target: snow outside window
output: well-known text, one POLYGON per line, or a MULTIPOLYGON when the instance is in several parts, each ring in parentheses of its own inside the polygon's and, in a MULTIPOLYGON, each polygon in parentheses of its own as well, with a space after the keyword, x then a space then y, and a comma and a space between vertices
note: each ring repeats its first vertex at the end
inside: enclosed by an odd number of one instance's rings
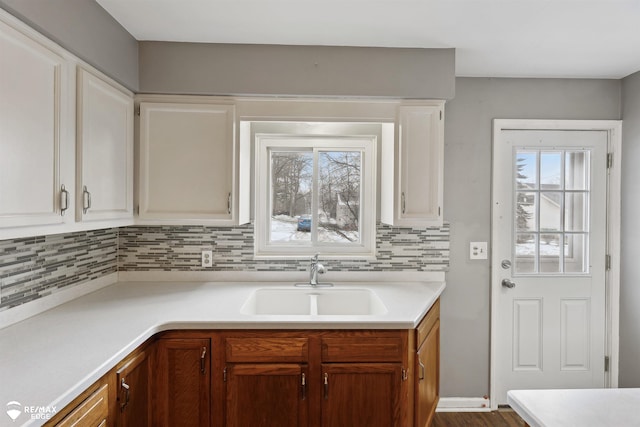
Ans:
POLYGON ((270 256, 305 257, 316 253, 335 255, 373 257, 375 249, 375 170, 376 136, 281 136, 268 134, 256 136, 256 164, 258 168, 256 175, 256 256, 270 256))

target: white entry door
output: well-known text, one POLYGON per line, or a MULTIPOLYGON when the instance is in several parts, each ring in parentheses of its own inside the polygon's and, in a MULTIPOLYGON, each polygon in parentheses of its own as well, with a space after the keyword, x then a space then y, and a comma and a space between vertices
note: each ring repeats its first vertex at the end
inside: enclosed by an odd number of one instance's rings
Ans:
POLYGON ((607 203, 607 154, 609 135, 607 131, 594 130, 496 129, 494 142, 492 236, 493 340, 494 358, 494 405, 505 404, 507 391, 512 389, 567 388, 599 388, 605 385, 607 203))

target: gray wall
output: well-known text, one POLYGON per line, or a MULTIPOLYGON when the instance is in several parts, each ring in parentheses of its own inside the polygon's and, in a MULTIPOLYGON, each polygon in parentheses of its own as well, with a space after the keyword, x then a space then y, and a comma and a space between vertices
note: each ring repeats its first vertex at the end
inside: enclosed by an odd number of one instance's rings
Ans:
POLYGON ((622 227, 621 247, 622 253, 620 317, 620 387, 640 387, 640 368, 638 364, 640 357, 640 288, 640 220, 640 169, 638 165, 640 161, 640 71, 622 80, 623 112, 623 127, 622 198, 622 227))
POLYGON ((441 345, 441 394, 447 397, 478 397, 489 394, 490 298, 490 261, 469 261, 469 241, 490 241, 491 206, 492 118, 547 119, 620 119, 620 80, 585 80, 458 78, 456 82, 456 98, 446 104, 445 144, 444 219, 450 223, 450 271, 446 273, 447 287, 442 298, 441 345))
POLYGON ((157 42, 140 42, 140 91, 144 93, 209 94, 226 95, 291 95, 314 96, 370 96, 412 98, 449 99, 454 96, 455 82, 455 49, 404 49, 349 47, 213 44, 157 42))
POLYGON ((79 57, 92 65, 133 91, 138 91, 138 43, 121 25, 93 0, 0 0, 0 7, 17 17, 79 57))

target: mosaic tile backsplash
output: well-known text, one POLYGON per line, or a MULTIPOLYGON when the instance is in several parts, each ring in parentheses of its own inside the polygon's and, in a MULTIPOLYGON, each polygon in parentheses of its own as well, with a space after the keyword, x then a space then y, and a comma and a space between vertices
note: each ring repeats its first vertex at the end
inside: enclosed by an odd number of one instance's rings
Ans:
POLYGON ((8 309, 51 294, 68 287, 109 274, 117 272, 118 229, 107 229, 18 239, 0 240, 0 311, 8 309))
MULTIPOLYGON (((119 271, 300 271, 305 271, 308 267, 308 260, 253 260, 254 230, 252 224, 230 228, 222 227, 188 226, 133 226, 120 229, 119 240, 119 271), (201 268, 201 250, 213 249, 213 268, 201 268)), ((449 263, 449 225, 431 228, 400 228, 377 224, 377 259, 373 261, 361 260, 347 260, 331 261, 331 271, 447 271, 449 263)))
MULTIPOLYGON (((306 271, 308 260, 253 260, 253 225, 233 227, 175 226, 134 226, 19 239, 0 240, 0 312, 54 293, 60 290, 119 271, 306 271), (203 249, 213 249, 213 269, 202 269, 200 255, 203 249)), ((399 228, 379 224, 377 228, 377 259, 373 261, 359 260, 332 260, 331 271, 447 271, 449 264, 449 225, 432 228, 399 228)))

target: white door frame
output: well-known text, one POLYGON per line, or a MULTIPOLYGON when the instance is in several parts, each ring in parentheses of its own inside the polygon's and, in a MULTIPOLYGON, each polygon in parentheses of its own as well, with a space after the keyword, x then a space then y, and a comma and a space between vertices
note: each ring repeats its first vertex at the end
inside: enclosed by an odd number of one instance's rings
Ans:
MULTIPOLYGON (((618 388, 619 342, 619 298, 620 276, 620 248, 621 152, 621 139, 622 121, 610 120, 538 120, 516 119, 493 119, 493 147, 494 157, 496 148, 501 142, 501 130, 590 130, 607 131, 609 136, 608 151, 612 156, 612 164, 608 171, 607 188, 607 253, 611 258, 610 267, 606 272, 606 336, 605 351, 609 358, 609 369, 606 373, 605 387, 618 388)), ((491 326, 490 385, 491 409, 496 410, 498 406, 496 395, 498 377, 497 360, 497 350, 498 313, 497 306, 501 288, 497 272, 497 260, 492 257, 491 280, 491 326)), ((492 228, 496 213, 493 209, 495 205, 493 190, 493 173, 492 176, 492 228)), ((493 246, 493 229, 492 231, 492 248, 493 246)))

